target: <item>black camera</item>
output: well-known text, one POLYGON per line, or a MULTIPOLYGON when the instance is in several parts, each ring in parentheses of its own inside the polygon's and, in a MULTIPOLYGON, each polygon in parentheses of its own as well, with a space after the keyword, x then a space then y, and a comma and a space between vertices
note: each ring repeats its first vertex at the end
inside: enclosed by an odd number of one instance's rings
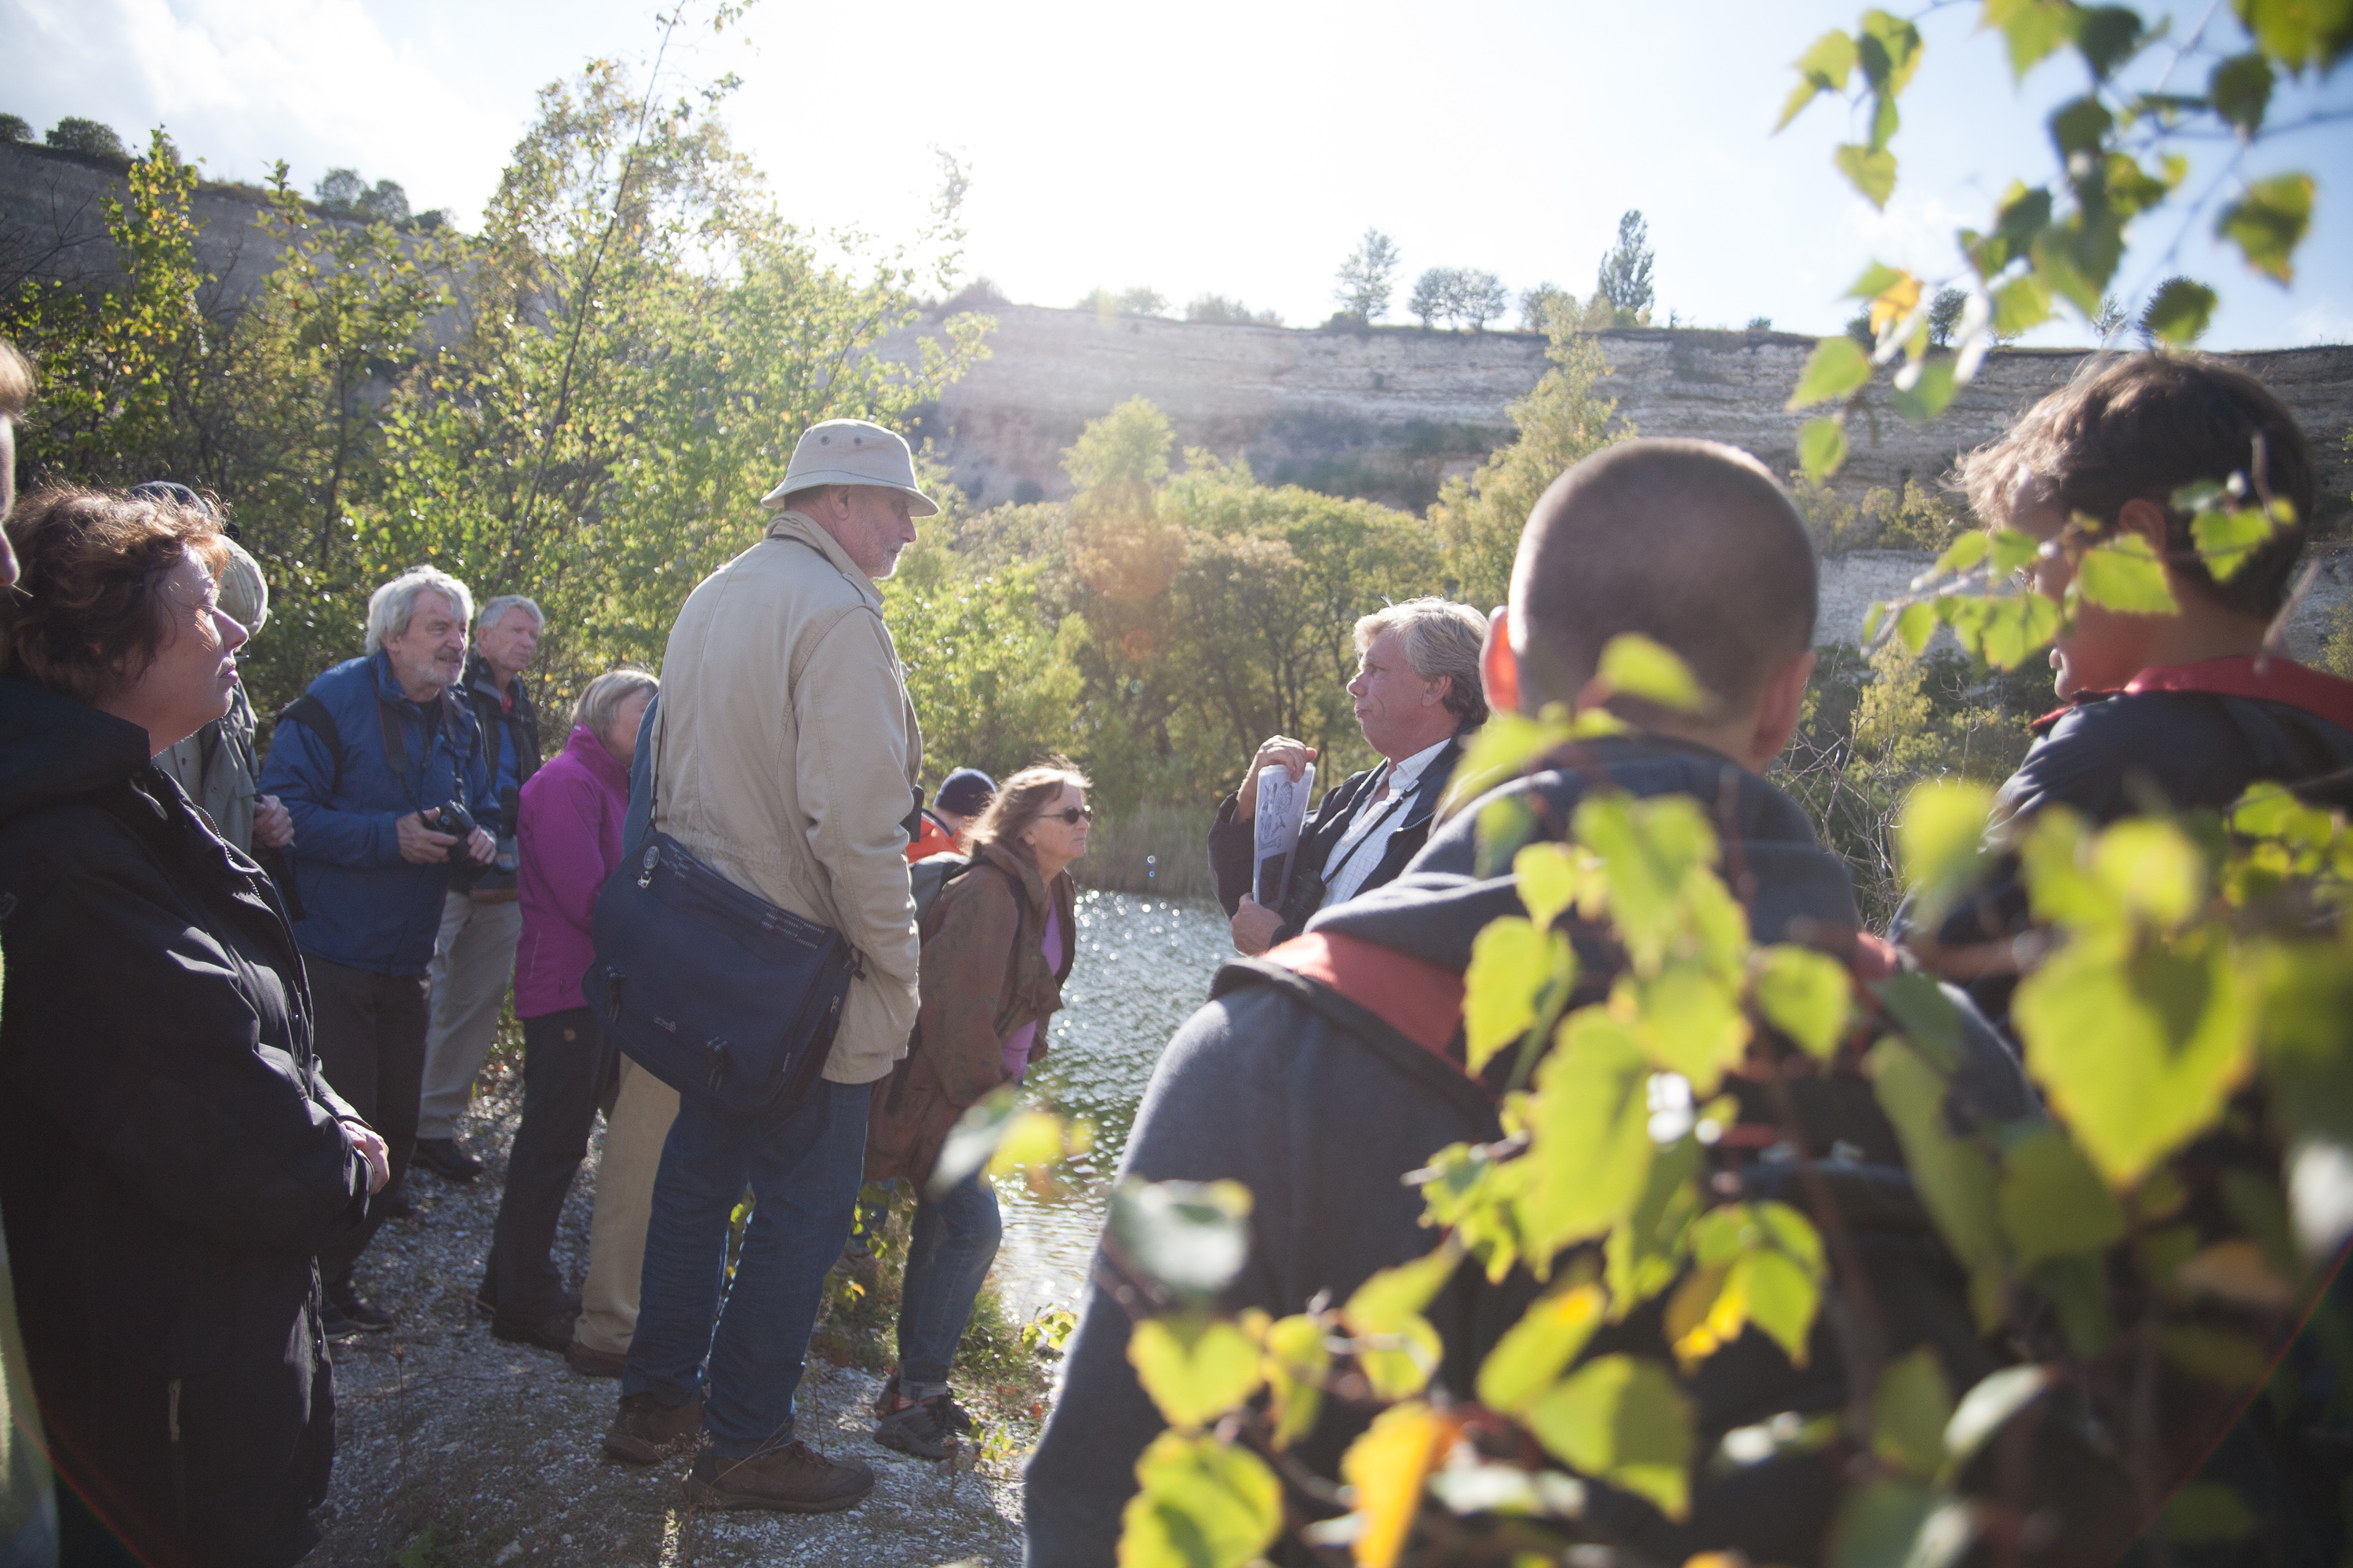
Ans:
POLYGON ((452 798, 438 807, 433 826, 435 831, 454 836, 460 841, 451 851, 451 863, 473 863, 473 858, 467 842, 477 828, 477 823, 462 804, 452 798))

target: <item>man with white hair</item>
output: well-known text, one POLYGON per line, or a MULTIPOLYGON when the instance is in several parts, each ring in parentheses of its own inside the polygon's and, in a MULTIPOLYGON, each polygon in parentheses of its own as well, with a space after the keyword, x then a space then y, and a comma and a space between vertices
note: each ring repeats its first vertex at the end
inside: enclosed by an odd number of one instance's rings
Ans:
MULTIPOLYGON (((455 804, 478 820, 495 817, 495 794, 479 725, 468 705, 450 691, 462 674, 472 598, 465 584, 438 569, 419 565, 384 585, 370 598, 364 655, 332 667, 281 713, 259 784, 284 802, 295 827, 290 869, 302 913, 293 928, 312 992, 317 1050, 330 1083, 383 1134, 390 1149, 390 1192, 398 1186, 414 1149, 427 1022, 427 975, 454 865, 491 860, 496 842, 478 826, 465 837, 440 829, 444 808, 455 804)), ((396 1317, 357 1293, 352 1268, 385 1215, 380 1194, 364 1223, 318 1258, 329 1302, 323 1320, 331 1337, 389 1328, 396 1317)))
MULTIPOLYGON (((513 972, 522 923, 515 878, 507 876, 451 879, 429 970, 430 1014, 415 1163, 452 1182, 472 1182, 483 1165, 457 1138, 457 1124, 493 1038, 513 972)), ((498 825, 542 762, 538 714, 520 677, 533 657, 546 618, 535 602, 518 594, 493 597, 481 606, 462 681, 453 694, 472 708, 492 778, 497 816, 483 818, 485 829, 498 825)))
POLYGON ((1347 689, 1365 741, 1382 763, 1328 788, 1303 825, 1285 883, 1274 906, 1261 905, 1251 885, 1260 770, 1281 764, 1296 782, 1319 752, 1303 741, 1283 735, 1271 736, 1258 749, 1236 793, 1222 803, 1208 841, 1209 857, 1238 952, 1253 956, 1298 935, 1313 914, 1393 880, 1420 848, 1461 752, 1462 738, 1488 717, 1479 669, 1487 620, 1471 606, 1429 595, 1389 605, 1360 618, 1354 629, 1359 668, 1347 689))

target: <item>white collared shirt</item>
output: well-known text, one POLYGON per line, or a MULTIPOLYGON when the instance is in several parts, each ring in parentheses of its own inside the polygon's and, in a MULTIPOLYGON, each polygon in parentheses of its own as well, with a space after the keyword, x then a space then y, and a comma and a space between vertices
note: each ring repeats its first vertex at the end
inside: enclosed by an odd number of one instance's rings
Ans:
POLYGON ((1388 793, 1383 799, 1362 805, 1350 826, 1328 854, 1323 871, 1326 888, 1322 908, 1331 908, 1356 895, 1384 858, 1389 841, 1407 815, 1405 804, 1431 762, 1451 742, 1451 737, 1388 765, 1388 793))

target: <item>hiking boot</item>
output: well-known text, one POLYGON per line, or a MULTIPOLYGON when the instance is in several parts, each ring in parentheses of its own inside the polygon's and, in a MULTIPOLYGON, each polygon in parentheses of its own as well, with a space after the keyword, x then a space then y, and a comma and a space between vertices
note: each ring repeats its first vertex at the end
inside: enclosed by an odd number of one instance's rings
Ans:
POLYGON ((332 1300, 322 1300, 318 1311, 318 1319, 322 1337, 330 1342, 339 1343, 357 1337, 361 1331, 332 1300))
MULTIPOLYGON (((943 1402, 942 1415, 949 1428, 965 1436, 978 1436, 979 1424, 966 1409, 957 1403, 951 1393, 941 1396, 943 1402)), ((900 1409, 900 1373, 893 1371, 871 1405, 877 1421, 887 1419, 900 1409)))
POLYGON ((568 1366, 575 1373, 587 1376, 618 1378, 623 1374, 626 1363, 626 1354, 594 1349, 587 1346, 575 1338, 565 1348, 565 1357, 568 1366))
POLYGON ((505 1342, 532 1345, 567 1353, 574 1342, 572 1338, 576 1311, 560 1310, 548 1316, 519 1319, 502 1315, 493 1316, 491 1331, 493 1337, 505 1342))
POLYGON ((360 1294, 353 1285, 346 1283, 340 1286, 329 1286, 325 1292, 327 1308, 347 1321, 354 1331, 364 1332, 380 1332, 390 1329, 396 1322, 396 1314, 377 1306, 360 1294))
POLYGON ((414 1163, 453 1183, 470 1184, 484 1170, 483 1162, 467 1151, 454 1137, 417 1140, 412 1159, 414 1163))
POLYGON ((604 1449, 614 1457, 638 1465, 653 1465, 669 1457, 688 1451, 693 1446, 702 1426, 702 1400, 697 1397, 680 1406, 664 1405, 651 1392, 622 1395, 614 1424, 603 1439, 604 1449))
POLYGON ((928 1460, 946 1459, 957 1445, 960 1436, 946 1414, 949 1401, 944 1394, 900 1406, 879 1421, 873 1432, 874 1439, 884 1446, 928 1460))
POLYGON ((770 1452, 744 1459, 728 1459, 707 1454, 696 1458, 684 1484, 689 1500, 694 1506, 723 1510, 754 1508, 807 1513, 832 1512, 853 1507, 872 1489, 876 1477, 862 1461, 830 1459, 797 1440, 770 1452))

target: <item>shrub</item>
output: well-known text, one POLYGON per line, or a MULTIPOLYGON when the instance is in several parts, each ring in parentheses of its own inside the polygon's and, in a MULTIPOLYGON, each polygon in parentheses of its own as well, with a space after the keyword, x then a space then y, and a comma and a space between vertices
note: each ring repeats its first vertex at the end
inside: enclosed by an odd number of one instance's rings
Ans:
POLYGON ((129 163, 132 155, 120 137, 111 128, 95 121, 79 117, 67 117, 59 120, 46 134, 45 142, 51 148, 125 163, 129 163))

